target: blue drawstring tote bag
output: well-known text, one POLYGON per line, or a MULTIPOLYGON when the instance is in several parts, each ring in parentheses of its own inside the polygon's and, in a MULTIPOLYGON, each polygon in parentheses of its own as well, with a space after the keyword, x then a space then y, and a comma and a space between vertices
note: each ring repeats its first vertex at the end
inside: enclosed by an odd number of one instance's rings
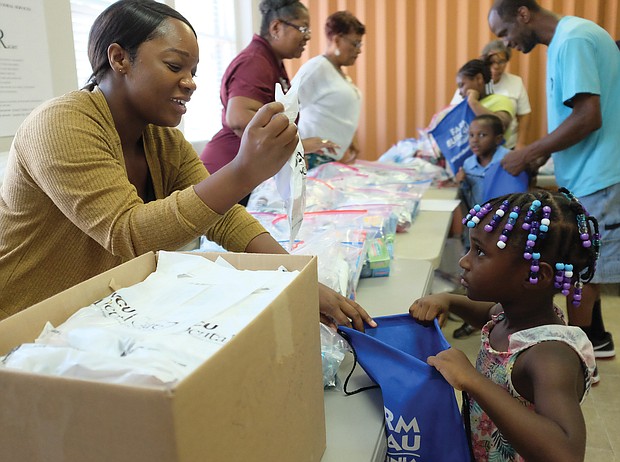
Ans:
POLYGON ((446 160, 447 165, 454 176, 463 164, 466 158, 474 154, 469 147, 469 126, 475 115, 469 106, 466 98, 458 104, 437 124, 435 128, 429 131, 446 160))
POLYGON ((512 175, 503 168, 500 162, 496 162, 491 164, 485 173, 483 181, 483 204, 489 200, 496 197, 502 196, 506 194, 527 192, 529 184, 529 176, 525 171, 516 176, 512 175))
MULTIPOLYGON (((426 358, 450 347, 443 335, 436 320, 432 324, 422 325, 407 314, 374 318, 379 326, 375 328, 367 327, 365 333, 341 326, 338 331, 350 343, 357 361, 381 390, 384 404, 387 445, 386 462, 466 462, 471 460, 468 439, 453 389, 440 373, 426 363, 426 358)), ((352 392, 346 392, 348 378, 345 382, 345 393, 351 394, 373 387, 368 387, 352 392)))

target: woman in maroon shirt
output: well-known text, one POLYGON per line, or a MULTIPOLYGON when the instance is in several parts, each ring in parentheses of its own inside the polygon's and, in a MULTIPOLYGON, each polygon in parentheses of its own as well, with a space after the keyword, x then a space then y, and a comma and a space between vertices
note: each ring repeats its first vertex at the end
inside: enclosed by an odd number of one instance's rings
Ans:
MULTIPOLYGON (((235 57, 228 67, 222 79, 220 95, 223 106, 222 117, 222 128, 206 146, 200 158, 210 173, 214 173, 228 163, 237 155, 243 131, 256 112, 265 104, 275 100, 275 84, 280 83, 285 93, 290 88, 290 82, 283 64, 284 59, 299 58, 311 36, 309 15, 306 7, 297 0, 263 0, 260 4, 262 19, 260 35, 254 35, 250 44, 235 57)), ((335 144, 317 137, 303 140, 304 149, 308 152, 317 152, 323 149, 335 149, 335 144)), ((246 206, 249 195, 239 202, 246 206)))

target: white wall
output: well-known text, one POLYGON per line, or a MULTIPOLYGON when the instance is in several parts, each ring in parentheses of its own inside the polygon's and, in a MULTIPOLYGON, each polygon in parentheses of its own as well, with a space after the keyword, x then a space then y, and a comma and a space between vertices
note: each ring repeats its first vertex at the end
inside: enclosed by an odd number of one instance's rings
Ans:
MULTIPOLYGON (((77 88, 77 80, 71 18, 70 0, 44 0, 47 38, 52 76, 52 89, 55 97, 77 88)), ((0 137, 0 153, 9 150, 13 137, 0 137)), ((24 28, 29 27, 25 23, 24 28)))

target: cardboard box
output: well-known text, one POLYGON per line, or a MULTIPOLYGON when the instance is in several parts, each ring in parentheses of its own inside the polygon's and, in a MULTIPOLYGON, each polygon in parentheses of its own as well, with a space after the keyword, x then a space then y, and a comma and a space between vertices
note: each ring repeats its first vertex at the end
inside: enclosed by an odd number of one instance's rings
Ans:
MULTIPOLYGON (((319 323, 316 257, 283 255, 227 254, 201 254, 213 260, 221 255, 239 269, 275 269, 281 265, 301 273, 259 316, 197 370, 171 389, 136 387, 32 374, 0 368, 0 451, 2 460, 20 462, 104 462, 319 461, 326 445, 319 323)), ((117 288, 137 283, 155 270, 156 255, 149 253, 93 278, 0 322, 0 356, 20 344, 34 341, 47 321, 57 326, 78 309, 110 294, 110 286, 117 288)))

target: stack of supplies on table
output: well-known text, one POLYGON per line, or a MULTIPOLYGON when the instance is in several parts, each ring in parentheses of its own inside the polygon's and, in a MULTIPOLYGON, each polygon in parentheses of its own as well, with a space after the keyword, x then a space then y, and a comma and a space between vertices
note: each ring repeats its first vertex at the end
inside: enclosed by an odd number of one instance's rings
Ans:
MULTIPOLYGON (((360 277, 371 277, 388 276, 394 253, 394 240, 396 233, 408 231, 416 216, 422 196, 433 181, 442 176, 436 167, 422 161, 406 165, 358 160, 355 164, 347 165, 336 162, 323 164, 309 171, 306 184, 306 212, 303 217, 303 223, 292 248, 289 248, 289 235, 283 201, 279 196, 274 180, 268 180, 255 189, 250 198, 247 208, 290 253, 319 255, 319 280, 345 296, 353 298, 360 277)), ((200 250, 214 250, 207 246, 200 250)))

